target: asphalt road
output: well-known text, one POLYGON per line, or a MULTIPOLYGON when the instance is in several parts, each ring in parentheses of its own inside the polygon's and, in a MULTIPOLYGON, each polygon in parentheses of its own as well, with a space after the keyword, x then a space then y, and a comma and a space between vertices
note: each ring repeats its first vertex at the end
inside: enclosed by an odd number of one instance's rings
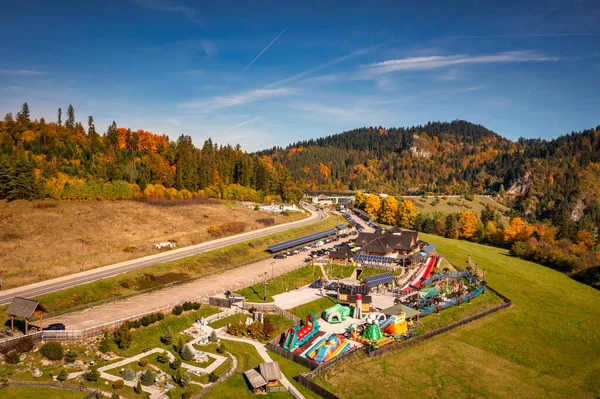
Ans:
POLYGON ((149 266, 186 257, 209 251, 252 239, 313 223, 328 217, 326 213, 310 207, 305 207, 311 212, 311 216, 302 220, 274 226, 219 239, 191 246, 165 252, 90 270, 7 290, 0 293, 0 305, 8 304, 15 296, 29 298, 92 282, 149 266))

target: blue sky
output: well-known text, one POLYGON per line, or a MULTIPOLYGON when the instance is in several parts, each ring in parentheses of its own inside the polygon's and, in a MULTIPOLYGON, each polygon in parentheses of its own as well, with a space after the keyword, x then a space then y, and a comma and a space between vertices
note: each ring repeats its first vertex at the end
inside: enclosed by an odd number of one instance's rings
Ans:
POLYGON ((62 1, 0 0, 0 113, 17 112, 23 102, 28 101, 34 117, 55 120, 57 108, 73 104, 78 120, 93 114, 98 129, 104 131, 113 118, 121 126, 167 134, 173 139, 183 133, 191 135, 199 147, 208 136, 220 144, 240 143, 245 150, 252 151, 363 126, 409 126, 435 120, 463 119, 482 124, 506 137, 551 137, 600 125, 600 2, 593 0, 567 1, 372 1, 238 1, 195 2, 182 0, 62 1))

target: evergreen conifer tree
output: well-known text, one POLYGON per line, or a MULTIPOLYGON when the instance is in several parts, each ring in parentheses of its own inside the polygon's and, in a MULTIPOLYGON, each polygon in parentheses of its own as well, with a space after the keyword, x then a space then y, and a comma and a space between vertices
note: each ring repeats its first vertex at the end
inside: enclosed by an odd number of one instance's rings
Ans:
POLYGON ((9 197, 12 184, 13 173, 9 157, 6 155, 0 155, 0 199, 10 198, 9 197))
POLYGON ((65 123, 65 126, 71 128, 71 129, 75 127, 75 113, 74 109, 72 105, 69 105, 67 112, 67 119, 65 123))
POLYGON ((33 165, 29 161, 26 156, 21 156, 17 162, 14 168, 10 185, 8 199, 34 199, 37 194, 36 184, 33 165))
POLYGON ((30 117, 30 111, 27 102, 25 102, 22 107, 21 111, 18 115, 17 121, 24 125, 26 125, 30 123, 31 122, 30 117))
POLYGON ((60 108, 58 108, 58 113, 57 122, 59 126, 62 126, 62 109, 60 108))

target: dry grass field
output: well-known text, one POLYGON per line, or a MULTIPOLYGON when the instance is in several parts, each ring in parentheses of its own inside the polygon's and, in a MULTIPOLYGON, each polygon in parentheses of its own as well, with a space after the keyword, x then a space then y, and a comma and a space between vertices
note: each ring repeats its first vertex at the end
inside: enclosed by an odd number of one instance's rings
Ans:
POLYGON ((229 203, 210 200, 196 200, 188 203, 168 206, 137 201, 59 202, 0 201, 0 269, 4 282, 4 289, 81 271, 82 263, 85 270, 136 258, 158 252, 152 245, 171 239, 176 240, 179 247, 197 244, 215 238, 207 232, 211 224, 222 225, 229 222, 241 223, 245 231, 266 227, 258 220, 272 217, 277 224, 296 220, 302 217, 298 214, 290 216, 274 216, 229 203))

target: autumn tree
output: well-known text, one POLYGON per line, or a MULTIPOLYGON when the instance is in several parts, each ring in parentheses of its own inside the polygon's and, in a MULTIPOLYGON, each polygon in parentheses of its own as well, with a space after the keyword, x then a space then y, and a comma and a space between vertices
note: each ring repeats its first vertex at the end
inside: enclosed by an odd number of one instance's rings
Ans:
POLYGON ((510 220, 509 226, 505 229, 504 234, 504 238, 506 242, 511 244, 516 241, 521 241, 525 242, 532 235, 534 230, 532 226, 530 226, 522 219, 518 217, 515 217, 510 220))
POLYGON ((398 201, 392 196, 388 196, 384 201, 382 211, 379 217, 379 222, 386 224, 391 225, 395 224, 397 212, 398 212, 398 201))
POLYGON ((419 214, 419 212, 414 204, 410 199, 404 199, 399 203, 396 220, 399 227, 410 229, 414 228, 416 220, 419 214))
POLYGON ((371 194, 367 197, 364 209, 370 216, 376 219, 377 219, 380 213, 381 209, 381 201, 380 197, 375 194, 371 194))
POLYGON ((366 203, 367 197, 363 192, 359 191, 357 191, 355 195, 355 200, 354 205, 358 208, 363 210, 366 203))
POLYGON ((459 234, 460 238, 469 239, 467 240, 473 239, 479 227, 479 221, 476 215, 473 211, 465 211, 462 212, 458 221, 459 234))

